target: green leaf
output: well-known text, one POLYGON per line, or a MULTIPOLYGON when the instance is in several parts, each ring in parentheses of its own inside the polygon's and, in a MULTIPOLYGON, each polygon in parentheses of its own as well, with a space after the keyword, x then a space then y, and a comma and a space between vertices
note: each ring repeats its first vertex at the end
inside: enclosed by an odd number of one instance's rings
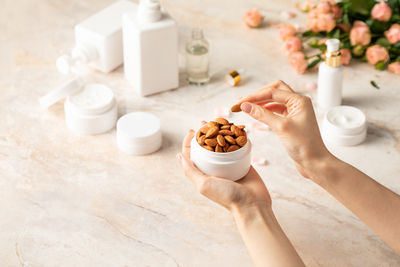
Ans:
POLYGON ((378 44, 386 48, 388 48, 392 45, 391 44, 387 39, 388 38, 382 37, 380 38, 375 42, 378 44))
POLYGON ((375 69, 380 70, 381 70, 385 69, 386 65, 385 62, 379 61, 381 62, 379 62, 375 65, 375 69))
POLYGON ((362 62, 367 62, 367 59, 365 54, 361 59, 362 62))
POLYGON ((318 46, 318 39, 313 39, 308 43, 310 47, 317 48, 318 46))
POLYGON ((387 3, 390 7, 392 10, 399 7, 400 5, 400 1, 398 0, 388 0, 387 3))
POLYGON ((308 31, 307 31, 302 34, 304 38, 305 37, 314 36, 313 34, 315 33, 310 30, 308 31))
POLYGON ((318 49, 320 49, 320 51, 325 52, 327 48, 328 47, 324 44, 320 44, 322 45, 318 45, 318 49))
POLYGON ((340 29, 335 29, 337 30, 333 33, 332 38, 337 39, 341 38, 340 37, 340 29))
POLYGON ((388 22, 384 22, 376 20, 372 20, 370 23, 370 25, 366 24, 370 27, 370 29, 372 33, 383 34, 384 32, 384 31, 388 30, 390 26, 388 22))
POLYGON ((374 81, 370 81, 371 85, 377 89, 380 89, 380 87, 378 87, 376 83, 374 81))
POLYGON ((400 23, 400 14, 396 13, 394 14, 393 14, 390 20, 392 22, 397 23, 395 22, 400 23))
POLYGON ((396 42, 398 43, 394 44, 395 49, 396 48, 400 48, 400 42, 396 42))
POLYGON ((313 61, 313 62, 308 65, 307 69, 310 69, 316 66, 321 60, 320 58, 317 59, 313 61))
POLYGON ((342 18, 343 20, 343 21, 347 27, 350 27, 348 13, 344 13, 342 18))
POLYGON ((396 62, 400 62, 400 56, 398 56, 395 60, 396 62))
POLYGON ((350 40, 348 40, 344 42, 342 48, 346 48, 350 49, 351 47, 351 45, 350 40))
POLYGON ((366 1, 364 0, 353 0, 351 1, 352 5, 352 8, 355 12, 360 14, 363 15, 369 15, 370 13, 368 9, 368 6, 366 1))

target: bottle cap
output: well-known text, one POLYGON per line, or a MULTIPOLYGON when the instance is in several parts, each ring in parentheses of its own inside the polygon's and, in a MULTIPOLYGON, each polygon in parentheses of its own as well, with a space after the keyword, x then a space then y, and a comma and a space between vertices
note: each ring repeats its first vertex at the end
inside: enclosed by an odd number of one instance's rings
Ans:
POLYGON ((161 8, 158 0, 140 0, 138 7, 138 20, 142 22, 149 23, 158 21, 162 18, 161 8))
POLYGON ((242 68, 238 70, 234 70, 225 75, 225 80, 230 86, 234 86, 238 84, 241 80, 242 75, 244 75, 246 71, 246 70, 242 68))
POLYGON ((339 51, 339 49, 340 41, 337 39, 330 39, 326 41, 327 49, 328 52, 334 52, 339 51))
POLYGON ((125 115, 120 118, 117 123, 117 144, 120 150, 128 154, 135 155, 144 155, 152 153, 156 151, 160 148, 162 143, 161 122, 155 115, 145 112, 133 112, 125 115))
POLYGON ((341 53, 339 49, 340 41, 337 39, 328 39, 330 40, 326 41, 327 48, 327 52, 325 54, 325 63, 327 66, 334 67, 339 67, 341 64, 341 53))
POLYGON ((46 95, 40 98, 39 101, 41 105, 45 108, 46 108, 54 104, 62 99, 67 97, 69 95, 81 90, 84 85, 84 82, 80 76, 78 76, 68 81, 46 95))

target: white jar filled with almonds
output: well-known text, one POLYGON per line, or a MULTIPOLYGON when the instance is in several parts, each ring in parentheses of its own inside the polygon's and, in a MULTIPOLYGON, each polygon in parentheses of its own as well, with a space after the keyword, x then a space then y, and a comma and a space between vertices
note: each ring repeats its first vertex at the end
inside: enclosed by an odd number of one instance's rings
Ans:
POLYGON ((235 125, 222 118, 218 118, 213 121, 211 121, 201 127, 197 132, 191 143, 191 159, 199 170, 206 174, 235 181, 245 176, 249 171, 251 163, 251 143, 247 137, 247 133, 244 125, 235 125))

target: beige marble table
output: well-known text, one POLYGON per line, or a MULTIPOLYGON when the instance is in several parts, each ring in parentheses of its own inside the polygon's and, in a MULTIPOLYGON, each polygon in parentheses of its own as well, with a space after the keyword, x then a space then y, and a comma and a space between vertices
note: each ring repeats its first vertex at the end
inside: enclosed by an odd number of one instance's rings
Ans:
MULTIPOLYGON (((283 79, 300 93, 307 93, 314 99, 316 92, 305 92, 304 83, 317 80, 317 71, 312 71, 302 76, 296 75, 283 51, 276 29, 268 27, 268 21, 279 19, 281 11, 294 10, 295 0, 274 1, 190 0, 166 0, 161 2, 179 23, 181 80, 179 89, 147 97, 139 97, 123 78, 123 66, 108 75, 87 68, 86 83, 102 83, 112 88, 117 98, 120 116, 132 111, 146 111, 157 115, 162 121, 163 147, 152 155, 137 157, 122 153, 116 146, 115 129, 101 135, 87 136, 74 134, 66 128, 62 101, 45 110, 39 104, 37 99, 70 78, 57 73, 54 63, 57 57, 70 51, 74 44, 73 26, 114 1, 98 1, 50 0, 44 1, 2 0, 0 11, 0 266, 254 266, 232 218, 227 211, 200 195, 182 172, 175 156, 180 150, 182 138, 190 128, 195 128, 202 119, 214 119, 214 109, 219 106, 230 106, 239 97, 277 79, 283 79), (211 47, 211 83, 203 87, 187 86, 184 75, 184 44, 193 26, 202 27, 211 47), (242 13, 256 6, 265 16, 266 23, 260 29, 249 29, 241 22, 242 13), (223 81, 223 75, 235 68, 246 68, 248 73, 239 87, 229 88, 223 81)), ((299 175, 276 135, 271 131, 250 130, 249 135, 254 145, 253 156, 267 158, 268 166, 255 166, 262 176, 273 197, 273 208, 281 225, 308 266, 400 266, 400 257, 362 222, 322 189, 299 175)), ((400 76, 392 73, 375 71, 371 66, 354 62, 344 70, 344 104, 355 106, 365 112, 368 120, 368 134, 365 143, 355 147, 339 147, 328 145, 333 154, 357 167, 395 192, 400 193, 400 76), (378 91, 368 83, 373 80, 382 88, 378 91)), ((229 119, 241 124, 251 121, 245 114, 235 114, 229 119)), ((300 14, 289 22, 305 24, 305 14, 300 14)), ((316 107, 319 122, 325 113, 316 107)))

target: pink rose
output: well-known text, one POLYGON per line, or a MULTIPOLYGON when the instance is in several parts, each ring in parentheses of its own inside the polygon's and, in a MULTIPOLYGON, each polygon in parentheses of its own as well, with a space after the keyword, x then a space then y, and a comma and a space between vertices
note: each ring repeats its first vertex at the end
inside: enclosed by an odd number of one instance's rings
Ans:
POLYGON ((331 11, 331 7, 329 3, 326 1, 322 1, 317 4, 316 9, 319 14, 326 14, 330 12, 331 11))
POLYGON ((341 64, 346 65, 348 65, 349 64, 352 57, 351 53, 349 49, 345 48, 340 50, 341 54, 341 64))
POLYGON ((393 24, 388 31, 384 31, 386 32, 384 33, 386 37, 391 44, 395 44, 400 41, 400 25, 398 24, 393 24))
POLYGON ((333 14, 329 13, 327 14, 319 14, 317 23, 319 31, 324 31, 329 32, 333 30, 335 28, 336 24, 333 14))
POLYGON ((338 23, 336 26, 346 33, 349 32, 350 32, 350 28, 344 23, 338 23))
POLYGON ((389 20, 392 14, 392 10, 391 9, 387 3, 383 1, 382 1, 379 3, 375 4, 372 10, 371 9, 371 14, 372 18, 377 20, 385 22, 389 20))
POLYGON ((296 31, 294 27, 293 26, 289 24, 284 24, 286 25, 281 26, 279 30, 279 37, 283 40, 284 40, 295 35, 296 31))
POLYGON ((246 12, 243 17, 243 20, 247 26, 252 27, 260 27, 258 26, 262 23, 263 19, 262 15, 256 10, 258 9, 253 9, 246 12))
POLYGON ((368 25, 361 21, 355 21, 352 28, 350 32, 350 37, 351 45, 353 46, 358 44, 363 45, 368 45, 371 41, 371 35, 368 25))
POLYGON ((388 51, 386 48, 379 45, 374 45, 370 47, 369 47, 366 52, 366 56, 368 63, 372 65, 376 65, 379 62, 386 62, 389 60, 389 56, 388 51))
POLYGON ((400 74, 400 62, 396 62, 392 63, 388 65, 388 69, 392 71, 397 74, 400 74))
POLYGON ((304 74, 308 66, 308 63, 306 59, 305 60, 305 55, 303 52, 297 51, 290 54, 290 63, 292 67, 296 70, 297 74, 304 74))
POLYGON ((300 38, 293 36, 286 40, 285 46, 285 50, 289 52, 289 53, 301 50, 302 48, 302 42, 300 38))
POLYGON ((316 9, 313 9, 308 12, 308 21, 307 26, 311 31, 315 32, 319 32, 318 23, 318 13, 316 9))
POLYGON ((337 19, 342 17, 343 13, 343 9, 336 5, 333 5, 331 8, 334 15, 334 18, 337 19))
POLYGON ((326 41, 330 39, 331 38, 324 38, 320 40, 319 40, 317 44, 319 45, 326 44, 326 41))

